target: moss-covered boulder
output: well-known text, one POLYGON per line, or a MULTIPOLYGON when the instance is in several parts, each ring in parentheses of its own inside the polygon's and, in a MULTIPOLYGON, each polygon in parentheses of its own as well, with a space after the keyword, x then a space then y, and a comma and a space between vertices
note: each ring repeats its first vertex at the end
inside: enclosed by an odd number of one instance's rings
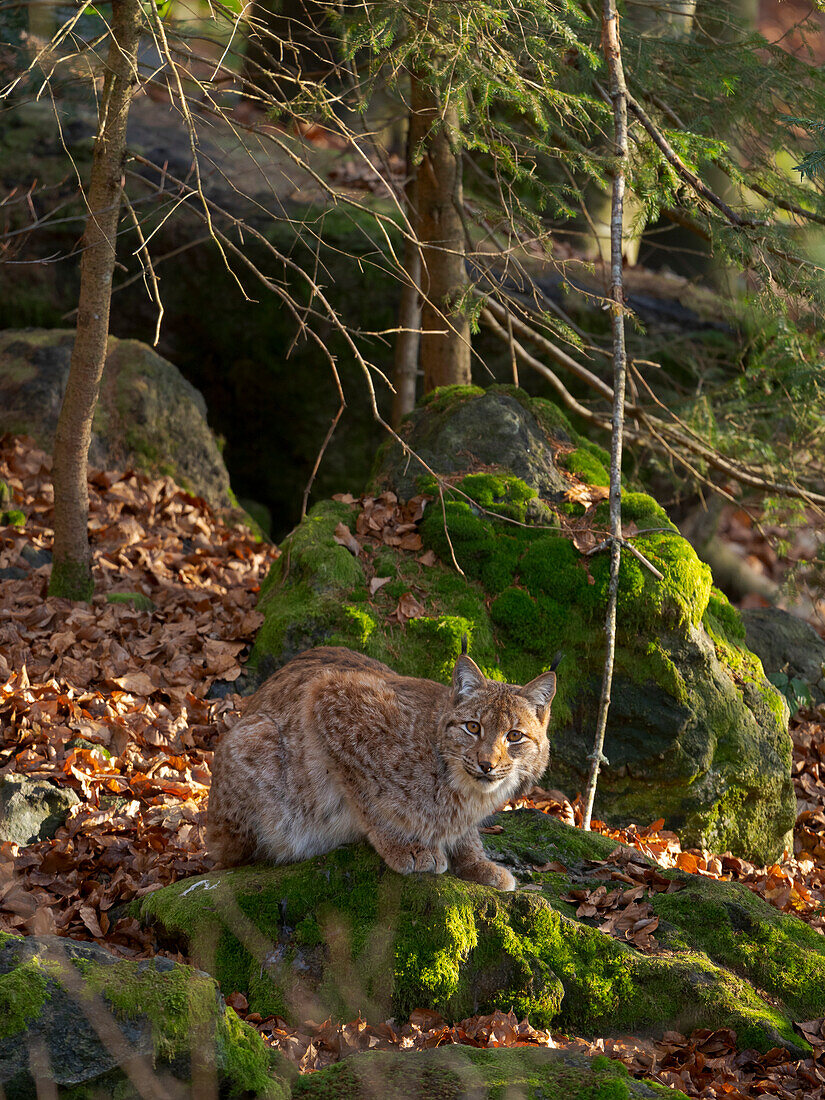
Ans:
POLYGON ((11 842, 21 845, 26 845, 54 837, 59 827, 64 824, 69 810, 81 801, 74 790, 43 780, 20 774, 9 774, 0 779, 0 842, 11 842))
POLYGON ((607 838, 573 829, 534 810, 498 814, 502 832, 484 835, 490 851, 511 866, 523 886, 511 895, 445 875, 396 875, 365 845, 353 845, 296 865, 277 867, 262 865, 215 872, 158 890, 133 903, 133 912, 171 942, 184 946, 218 981, 224 993, 244 991, 254 1012, 280 1014, 292 1019, 354 1018, 359 1011, 374 1022, 393 1016, 402 1020, 415 1008, 432 1008, 452 1021, 499 1009, 528 1015, 533 1025, 567 1028, 579 1034, 636 1033, 727 1026, 736 1030, 742 1047, 805 1046, 795 1035, 791 1023, 825 1013, 825 941, 798 919, 781 914, 745 888, 675 871, 665 872, 677 892, 652 893, 649 901, 660 920, 655 947, 648 954, 599 930, 595 921, 576 918, 576 904, 564 900, 571 889, 608 883, 624 889, 626 880, 611 881, 613 866, 604 864, 616 845, 607 838), (535 871, 555 860, 566 871, 535 871))
MULTIPOLYGON (((563 431, 563 419, 554 417, 556 406, 538 399, 526 404, 504 386, 487 391, 479 387, 450 386, 428 393, 404 424, 403 435, 426 465, 439 474, 447 475, 491 464, 508 470, 543 497, 561 496, 568 484, 558 470, 553 451, 546 446, 545 425, 563 431)), ((379 473, 381 482, 389 485, 405 499, 415 495, 418 478, 427 471, 422 462, 410 457, 400 443, 394 442, 384 451, 379 473)))
MULTIPOLYGON (((204 498, 215 507, 233 506, 229 477, 214 435, 208 426, 203 396, 181 375, 177 368, 144 343, 110 337, 99 402, 95 412, 89 462, 95 466, 109 469, 132 465, 151 474, 168 474, 189 491, 204 498)), ((40 445, 50 450, 68 377, 74 332, 66 330, 27 329, 0 331, 0 434, 9 431, 32 435, 40 445)))
POLYGON ((682 1092, 631 1078, 623 1065, 602 1055, 591 1057, 566 1050, 526 1049, 474 1049, 466 1047, 447 1047, 415 1053, 373 1052, 360 1055, 298 1079, 292 1088, 295 1100, 408 1100, 504 1100, 517 1097, 524 1100, 663 1100, 687 1100, 682 1092))
MULTIPOLYGON (((557 407, 507 386, 483 392, 474 388, 437 391, 406 422, 407 443, 452 474, 443 509, 437 495, 418 526, 425 547, 436 553, 436 563, 428 566, 419 552, 366 544, 357 558, 334 538, 339 523, 355 528, 358 505, 321 501, 286 541, 261 590, 259 606, 265 617, 251 657, 261 676, 313 644, 344 644, 385 662, 402 673, 447 681, 465 633, 470 637, 473 657, 489 677, 524 683, 548 667, 557 651, 563 651, 551 724, 551 763, 547 784, 575 793, 583 788, 592 745, 603 660, 609 555, 580 553, 574 540, 589 535, 594 544, 608 526, 606 501, 591 507, 556 499, 556 482, 582 490, 603 479, 605 452, 579 437, 557 407), (491 435, 498 416, 507 426, 507 438, 518 442, 510 451, 482 450, 483 434, 491 435), (395 613, 401 594, 412 592, 425 614, 402 623, 395 613), (491 457, 506 453, 510 467, 491 468, 491 457), (391 580, 372 593, 368 582, 375 576, 391 580), (451 565, 453 553, 464 575, 451 565)), ((660 581, 630 554, 622 556, 615 678, 595 815, 617 823, 648 822, 661 817, 689 843, 733 852, 761 862, 782 854, 795 819, 787 704, 765 677, 758 659, 746 649, 740 616, 712 585, 711 573, 653 499, 629 491, 623 498, 624 520, 636 546, 664 576, 660 581)), ((402 495, 433 488, 431 477, 395 444, 380 459, 375 483, 402 495)))
POLYGON ((139 962, 116 958, 98 945, 49 936, 24 938, 0 934, 0 1087, 9 1100, 34 1100, 45 1083, 52 1083, 75 1098, 109 1095, 177 1095, 163 1086, 163 1078, 215 1083, 224 1095, 251 1095, 283 1100, 290 1094, 287 1085, 272 1072, 273 1060, 259 1035, 225 1006, 211 976, 163 957, 139 962), (137 1088, 136 1094, 127 1089, 129 1078, 137 1088))

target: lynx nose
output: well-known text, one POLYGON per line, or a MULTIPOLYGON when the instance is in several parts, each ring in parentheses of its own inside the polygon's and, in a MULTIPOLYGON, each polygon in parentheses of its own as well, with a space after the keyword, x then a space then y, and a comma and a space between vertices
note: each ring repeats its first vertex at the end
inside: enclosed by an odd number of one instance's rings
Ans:
POLYGON ((484 774, 488 774, 492 770, 493 766, 492 762, 479 760, 479 766, 481 770, 484 774))

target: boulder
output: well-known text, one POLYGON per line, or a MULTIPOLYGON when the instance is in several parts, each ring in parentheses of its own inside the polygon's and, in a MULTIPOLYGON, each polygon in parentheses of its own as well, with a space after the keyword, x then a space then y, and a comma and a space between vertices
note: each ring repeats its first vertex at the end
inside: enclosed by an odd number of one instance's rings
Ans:
POLYGON ((40 1095, 44 1086, 79 1090, 71 1095, 121 1095, 129 1077, 139 1095, 188 1096, 175 1081, 199 1081, 202 1087, 230 1095, 245 1093, 281 1100, 289 1095, 288 1087, 271 1074, 271 1058, 260 1036, 225 1006, 213 980, 208 975, 165 958, 137 961, 118 959, 96 943, 82 943, 55 936, 21 938, 0 933, 0 1083, 4 1095, 14 1100, 40 1095))
POLYGON ((490 1100, 505 1096, 513 1099, 529 1097, 541 1100, 687 1100, 683 1092, 631 1078, 623 1065, 602 1055, 591 1057, 566 1050, 526 1049, 476 1049, 461 1046, 432 1049, 416 1053, 370 1052, 335 1064, 325 1069, 299 1078, 293 1085, 292 1096, 297 1100, 399 1100, 490 1100))
POLYGON ((65 821, 68 811, 80 802, 78 795, 71 788, 19 774, 11 774, 0 779, 0 842, 11 842, 23 846, 54 837, 58 829, 65 821))
POLYGON ((778 683, 783 675, 787 684, 798 678, 807 689, 815 706, 825 702, 825 642, 808 622, 779 608, 751 608, 742 612, 748 646, 760 659, 767 675, 778 683))
MULTIPOLYGON (((437 390, 404 424, 405 443, 450 470, 443 510, 432 477, 394 442, 379 458, 373 492, 388 491, 381 506, 390 515, 396 498, 420 492, 432 499, 418 525, 422 546, 404 550, 400 540, 365 542, 356 557, 334 537, 340 523, 355 531, 361 505, 321 501, 287 539, 261 590, 259 608, 265 616, 250 661, 261 677, 311 645, 342 644, 369 654, 403 673, 447 682, 466 633, 473 657, 489 677, 523 684, 548 667, 557 651, 563 652, 551 722, 551 762, 546 784, 574 795, 585 787, 602 675, 609 554, 588 555, 607 529, 605 452, 577 435, 557 406, 509 387, 437 390), (492 435, 498 418, 507 425, 509 467, 494 467, 481 435, 492 435), (414 618, 398 614, 399 602, 409 592, 414 618), (373 577, 391 579, 375 591, 369 589, 373 577), (433 441, 449 440, 449 453, 436 447, 433 441), (561 484, 572 499, 559 500, 561 484)), ((745 647, 743 622, 722 593, 713 588, 711 574, 655 501, 641 493, 625 492, 622 507, 627 533, 663 576, 660 581, 631 555, 622 555, 615 676, 595 815, 616 824, 664 819, 686 844, 732 851, 763 864, 788 848, 796 813, 786 701, 766 679, 760 661, 745 647)))
MULTIPOLYGON (((217 871, 157 890, 132 903, 132 912, 215 976, 224 992, 243 991, 253 1012, 279 1014, 296 1022, 309 1018, 352 1020, 359 1012, 372 1022, 407 1018, 415 1008, 434 1009, 450 1021, 510 1008, 536 1025, 593 1035, 732 1027, 742 1048, 805 1047, 791 1025, 825 1013, 825 940, 797 918, 784 915, 743 886, 649 865, 655 889, 645 898, 659 922, 654 943, 646 951, 598 929, 603 918, 579 918, 570 890, 595 889, 617 871, 614 840, 573 828, 534 809, 499 813, 494 831, 483 835, 489 853, 511 867, 521 888, 506 894, 444 874, 397 875, 367 845, 351 845, 299 864, 278 867, 263 865, 217 871)), ((634 862, 644 866, 645 858, 633 852, 634 862)))
POLYGON ((479 387, 450 386, 427 394, 410 415, 404 429, 406 438, 414 441, 414 449, 419 458, 409 459, 407 452, 395 441, 385 453, 381 467, 381 479, 405 499, 415 495, 417 481, 428 467, 439 474, 447 475, 491 464, 505 468, 532 488, 542 497, 562 499, 568 484, 558 469, 552 451, 548 448, 541 420, 542 403, 538 401, 532 409, 507 392, 483 390, 479 387))
MULTIPOLYGON (((214 508, 234 505, 228 474, 215 438, 209 427, 204 399, 173 365, 144 343, 110 337, 99 401, 95 413, 89 459, 92 466, 109 469, 131 465, 153 475, 167 474, 186 490, 205 498, 214 508)), ((75 332, 63 330, 25 329, 0 331, 0 434, 9 431, 32 435, 40 445, 50 450, 67 381, 75 332)))

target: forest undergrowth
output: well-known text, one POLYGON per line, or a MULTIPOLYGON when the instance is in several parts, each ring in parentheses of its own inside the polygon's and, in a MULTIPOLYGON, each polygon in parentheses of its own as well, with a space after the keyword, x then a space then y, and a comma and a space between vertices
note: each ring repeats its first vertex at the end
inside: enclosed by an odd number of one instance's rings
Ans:
MULTIPOLYGON (((169 954, 135 919, 117 914, 122 904, 213 865, 204 850, 204 821, 214 743, 243 704, 234 687, 262 616, 254 609, 258 590, 277 551, 243 526, 230 526, 168 478, 152 480, 132 470, 91 472, 89 482, 95 597, 90 606, 47 597, 53 504, 49 456, 24 437, 0 439, 0 479, 10 487, 19 525, 0 529, 0 777, 17 773, 72 788, 80 799, 54 838, 27 846, 0 843, 0 930, 21 934, 58 934, 97 942, 125 958, 169 954)), ((620 1058, 631 1070, 699 1097, 775 1097, 811 1100, 825 1093, 825 1019, 799 1025, 815 1055, 795 1062, 782 1047, 763 1054, 738 1048, 732 1031, 666 1032, 661 1039, 627 1036, 593 1040, 541 1031, 504 1012, 451 1024, 422 1009, 406 1021, 330 1023, 307 1020, 298 1026, 248 1013, 244 995, 231 992, 226 1001, 305 1072, 364 1049, 421 1049, 454 1042, 477 1046, 556 1045, 620 1058)), ((594 821, 593 828, 668 867, 718 879, 740 881, 785 913, 792 912, 825 934, 825 713, 811 711, 792 722, 798 815, 792 851, 773 866, 759 867, 728 854, 684 849, 661 821, 615 829, 594 821)), ((605 932, 643 945, 656 930, 637 905, 625 862, 611 881, 578 897, 580 915, 597 919, 605 932)), ((576 793, 535 789, 521 802, 579 826, 582 808, 576 793)))

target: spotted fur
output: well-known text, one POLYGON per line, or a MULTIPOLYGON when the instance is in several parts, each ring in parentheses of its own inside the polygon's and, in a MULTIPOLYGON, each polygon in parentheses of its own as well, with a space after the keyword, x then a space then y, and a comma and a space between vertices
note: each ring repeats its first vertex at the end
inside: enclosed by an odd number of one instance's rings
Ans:
POLYGON ((487 680, 468 655, 458 657, 450 687, 428 680, 401 676, 379 662, 344 648, 324 646, 301 654, 269 678, 250 701, 242 718, 224 735, 215 754, 208 817, 208 848, 222 866, 257 860, 285 863, 327 852, 344 843, 366 838, 390 867, 399 872, 452 870, 464 878, 510 891, 516 886, 511 872, 485 857, 477 824, 512 797, 533 785, 545 770, 548 758, 547 726, 557 678, 550 670, 523 687, 487 680))

